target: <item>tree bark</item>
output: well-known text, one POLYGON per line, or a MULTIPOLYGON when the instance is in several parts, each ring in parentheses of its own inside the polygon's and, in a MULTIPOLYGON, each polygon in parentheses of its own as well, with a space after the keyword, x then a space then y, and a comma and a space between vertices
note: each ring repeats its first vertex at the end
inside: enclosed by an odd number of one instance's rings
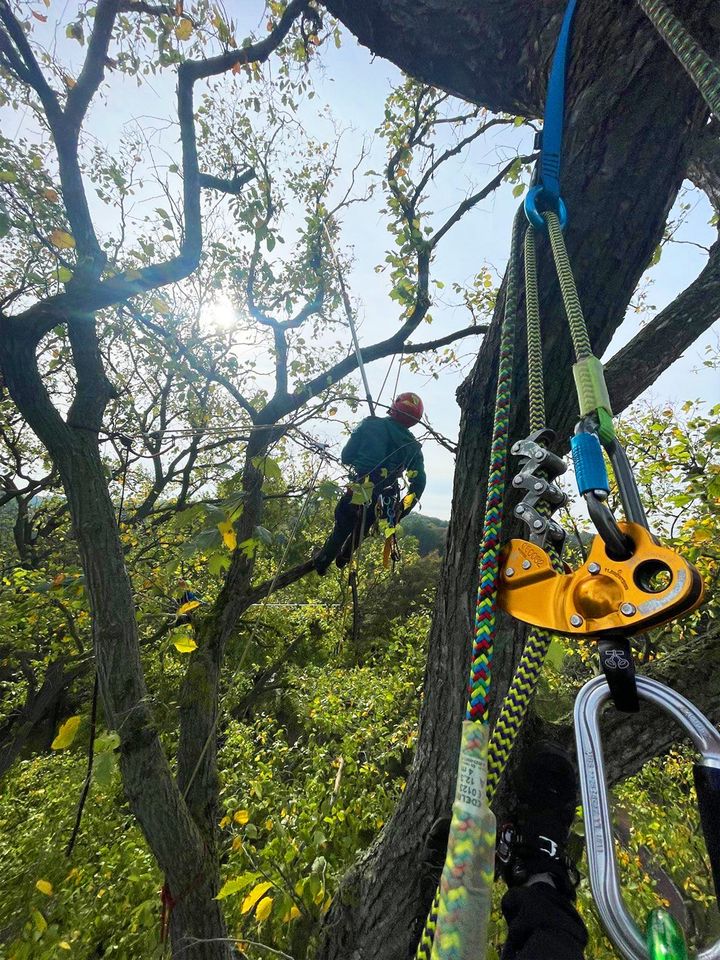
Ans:
POLYGON ((47 448, 57 466, 68 503, 86 581, 93 626, 93 639, 101 698, 108 728, 117 730, 121 738, 120 763, 126 795, 152 851, 165 876, 176 905, 173 915, 174 948, 185 949, 190 941, 207 939, 211 930, 213 942, 194 946, 193 955, 208 960, 228 960, 232 955, 232 945, 216 940, 227 936, 219 903, 213 899, 219 885, 218 861, 212 857, 176 785, 155 726, 141 668, 133 594, 98 445, 97 425, 108 394, 94 364, 91 327, 86 327, 86 337, 76 329, 73 336, 73 348, 80 385, 67 422, 79 424, 74 428, 65 423, 52 405, 38 371, 34 340, 15 335, 0 339, 0 364, 4 381, 23 416, 47 448))
MULTIPOLYGON (((691 84, 635 5, 627 1, 581 5, 575 30, 567 103, 563 195, 571 212, 566 239, 595 352, 601 356, 620 322, 643 271, 660 240, 667 215, 684 177, 693 141, 706 122, 706 112, 691 84)), ((418 858, 423 839, 435 817, 450 811, 468 671, 479 545, 482 528, 499 334, 497 314, 470 375, 458 394, 461 416, 451 519, 432 626, 416 756, 400 804, 378 839, 347 874, 328 914, 320 960, 406 960, 412 948, 410 929, 419 904, 418 858)), ((540 114, 545 76, 564 3, 476 3, 458 8, 447 0, 421 0, 411 6, 402 0, 367 0, 362 4, 330 0, 327 5, 372 51, 385 55, 415 75, 491 108, 540 114)), ((570 434, 577 410, 571 374, 572 351, 545 244, 539 263, 545 356, 548 421, 562 439, 570 434)), ((504 695, 522 645, 522 631, 501 629, 494 664, 495 698, 504 695)), ((515 438, 526 432, 524 350, 520 347, 511 433, 515 438)), ((692 13, 701 21, 712 5, 697 2, 692 13)), ((708 26, 706 36, 718 37, 718 29, 708 26)))

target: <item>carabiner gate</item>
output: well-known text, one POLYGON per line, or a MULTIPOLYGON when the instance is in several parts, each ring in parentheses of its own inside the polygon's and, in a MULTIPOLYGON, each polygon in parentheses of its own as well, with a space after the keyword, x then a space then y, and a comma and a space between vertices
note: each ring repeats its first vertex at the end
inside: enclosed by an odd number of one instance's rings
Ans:
MULTIPOLYGON (((611 695, 607 681, 601 676, 588 681, 577 696, 574 711, 574 721, 583 809, 585 817, 590 886, 604 927, 610 938, 626 960, 648 960, 649 955, 645 938, 627 910, 621 892, 613 838, 613 830, 599 726, 600 711, 611 695)), ((702 755, 702 761, 695 764, 694 771, 702 827, 713 873, 716 895, 720 898, 720 734, 705 716, 689 701, 677 692, 650 678, 639 675, 636 679, 638 696, 655 705, 677 721, 702 755)), ((697 960, 720 960, 720 940, 697 953, 697 960)))

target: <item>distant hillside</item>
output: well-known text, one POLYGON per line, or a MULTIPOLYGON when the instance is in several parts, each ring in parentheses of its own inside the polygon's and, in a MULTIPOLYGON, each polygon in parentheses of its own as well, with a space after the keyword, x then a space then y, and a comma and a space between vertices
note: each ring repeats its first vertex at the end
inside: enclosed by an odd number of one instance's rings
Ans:
POLYGON ((442 552, 447 534, 448 521, 424 515, 414 511, 402 520, 402 528, 405 533, 418 539, 420 556, 424 556, 433 552, 442 552))

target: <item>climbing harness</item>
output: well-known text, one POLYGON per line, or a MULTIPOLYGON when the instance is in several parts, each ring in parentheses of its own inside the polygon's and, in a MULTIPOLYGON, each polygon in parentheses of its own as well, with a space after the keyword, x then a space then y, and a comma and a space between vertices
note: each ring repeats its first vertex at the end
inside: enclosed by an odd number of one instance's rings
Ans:
MULTIPOLYGON (((417 960, 481 960, 486 954, 494 857, 495 823, 489 805, 534 692, 553 633, 596 638, 603 676, 589 682, 579 695, 575 718, 581 718, 591 692, 602 691, 595 710, 610 697, 620 710, 637 711, 639 697, 658 703, 679 720, 703 752, 703 763, 696 768, 702 820, 717 887, 720 876, 720 738, 706 719, 689 703, 658 683, 635 675, 630 638, 636 632, 691 613, 702 602, 702 579, 691 564, 652 537, 627 457, 615 436, 610 403, 599 359, 594 356, 563 237, 568 215, 560 190, 566 67, 576 0, 568 1, 553 60, 536 179, 514 221, 501 341, 468 705, 462 732, 457 783, 447 854, 440 885, 416 951, 417 960), (545 423, 542 353, 535 236, 549 239, 576 358, 573 370, 581 415, 571 445, 579 489, 597 532, 587 559, 578 571, 568 571, 560 560, 565 533, 551 515, 567 501, 555 482, 567 467, 550 449, 555 436, 545 423), (500 553, 520 250, 524 235, 530 435, 511 447, 520 464, 511 485, 525 495, 514 511, 527 530, 526 538, 512 540, 500 553), (497 605, 533 627, 488 742, 488 706, 497 605), (610 489, 602 450, 612 464, 626 520, 618 523, 606 504, 610 489)), ((601 914, 610 936, 628 960, 655 960, 660 957, 681 959, 682 935, 667 914, 652 913, 645 942, 622 907, 617 880, 604 885, 608 863, 615 870, 601 751, 583 749, 577 740, 587 823, 602 832, 589 834, 588 854, 596 877, 592 891, 602 899, 604 888, 610 889, 610 908, 601 914)), ((688 71, 698 63, 686 38, 665 17, 679 43, 673 49, 688 71)), ((704 96, 720 95, 720 76, 703 63, 704 96)), ((720 943, 699 955, 702 960, 720 960, 720 943)), ((663 6, 653 0, 637 0, 649 16, 663 6)))
MULTIPOLYGON (((666 918, 651 917, 649 943, 635 924, 623 901, 615 855, 612 823, 599 725, 600 711, 610 697, 610 689, 604 677, 596 677, 585 684, 575 701, 574 719, 583 809, 585 817, 590 886, 603 924, 615 945, 628 960, 647 960, 654 942, 666 943, 673 940, 682 944, 682 933, 671 926, 666 918)), ((716 893, 720 900, 720 734, 705 716, 690 702, 674 690, 650 678, 639 675, 636 680, 638 695, 672 717, 682 728, 702 756, 702 760, 694 765, 694 777, 703 832, 712 867, 716 893)), ((720 945, 720 941, 698 953, 699 960, 720 960, 720 945)), ((656 957, 670 957, 670 953, 658 951, 656 957)), ((681 960, 683 953, 676 953, 677 960, 681 960)))

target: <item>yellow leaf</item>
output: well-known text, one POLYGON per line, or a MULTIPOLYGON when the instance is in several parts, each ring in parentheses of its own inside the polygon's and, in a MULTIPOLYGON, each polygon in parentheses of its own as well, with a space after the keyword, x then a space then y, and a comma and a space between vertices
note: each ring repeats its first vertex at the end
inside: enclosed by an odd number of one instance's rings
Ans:
POLYGON ((158 313, 162 315, 167 315, 171 313, 170 308, 163 298, 157 297, 151 300, 150 304, 153 309, 158 313))
POLYGON ((300 915, 300 911, 297 906, 293 905, 288 912, 286 912, 282 919, 282 922, 290 922, 299 917, 300 915))
POLYGON ((58 945, 61 949, 69 951, 71 948, 70 944, 66 941, 62 940, 64 941, 60 941, 58 945))
POLYGON ((173 644, 177 651, 181 653, 190 653, 197 649, 197 644, 192 637, 187 636, 183 636, 174 640, 173 644))
POLYGON ((182 18, 175 28, 175 35, 178 40, 187 41, 192 34, 193 30, 192 22, 186 18, 182 18))
POLYGON ((0 182, 9 183, 14 183, 17 179, 17 175, 14 171, 7 170, 3 171, 0 171, 0 182))
POLYGON ((237 540, 235 530, 232 521, 226 520, 217 525, 223 539, 225 545, 228 550, 235 550, 237 545, 237 540))
POLYGON ((253 889, 244 900, 241 907, 241 913, 245 914, 251 911, 272 886, 272 882, 263 882, 254 887, 253 889))
POLYGON ((80 716, 73 716, 61 725, 56 736, 51 745, 52 749, 57 750, 64 749, 70 746, 73 742, 78 731, 81 720, 80 716))
POLYGON ((250 818, 249 811, 244 809, 236 812, 233 818, 235 822, 241 825, 244 825, 248 823, 250 818))
POLYGON ((272 819, 267 819, 264 824, 265 828, 269 831, 272 830, 274 825, 272 819))
POLYGON ((256 916, 259 921, 265 921, 269 916, 272 910, 273 904, 273 897, 264 897, 258 904, 256 908, 256 916))
POLYGON ((200 601, 194 600, 181 605, 176 612, 178 616, 185 614, 195 609, 201 605, 200 601))
POLYGON ((56 229, 52 231, 49 238, 51 243, 58 249, 72 249, 76 246, 74 237, 65 231, 56 229))
POLYGON ((40 892, 47 896, 52 896, 53 892, 53 886, 49 881, 41 879, 36 882, 36 889, 40 892))
POLYGON ((235 851, 242 849, 243 845, 242 837, 237 836, 233 838, 232 846, 232 850, 235 851))
POLYGON ((220 828, 222 829, 228 826, 231 822, 229 817, 228 816, 224 816, 219 823, 220 828))
POLYGON ((42 934, 47 928, 47 923, 43 915, 36 909, 31 909, 31 915, 37 931, 42 934))
POLYGON ((68 74, 63 75, 63 80, 66 85, 68 89, 72 89, 77 85, 77 81, 68 74))

